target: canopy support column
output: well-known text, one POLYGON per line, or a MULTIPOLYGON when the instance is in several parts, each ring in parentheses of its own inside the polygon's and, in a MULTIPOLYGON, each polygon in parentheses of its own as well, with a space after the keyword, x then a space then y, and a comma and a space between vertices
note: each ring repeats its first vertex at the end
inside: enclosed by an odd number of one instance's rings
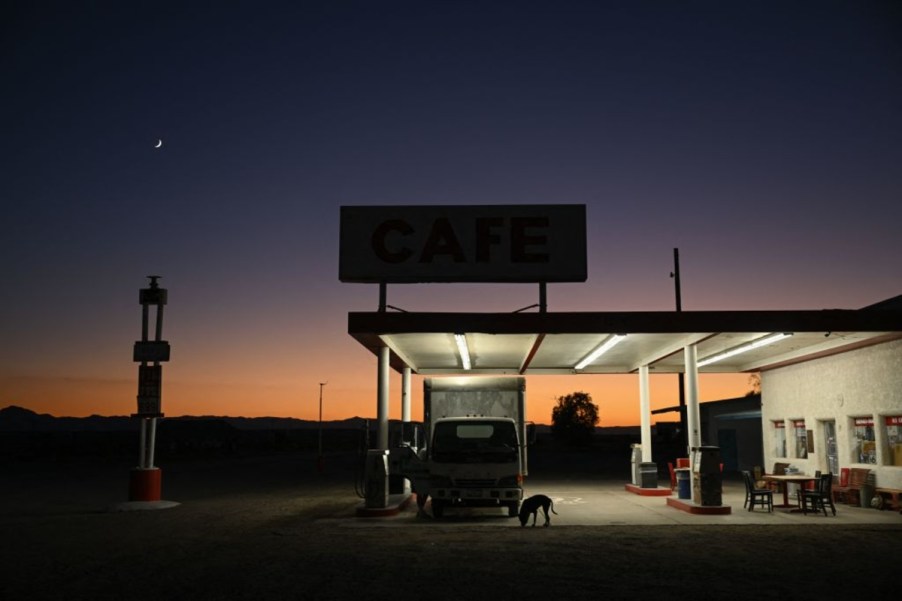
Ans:
POLYGON ((688 431, 687 435, 689 456, 692 457, 691 448, 701 446, 699 403, 697 353, 697 349, 696 345, 690 345, 684 348, 686 381, 687 413, 688 431))
MULTIPOLYGON (((402 370, 402 377, 401 414, 401 444, 408 444, 414 446, 416 441, 412 441, 411 416, 411 368, 406 366, 402 370)), ((411 494, 411 484, 409 479, 403 478, 403 494, 411 494)))
POLYGON ((388 426, 389 404, 389 367, 390 350, 387 346, 379 347, 378 363, 377 396, 377 448, 380 450, 388 450, 388 426))
POLYGON ((401 405, 402 437, 402 442, 411 442, 410 437, 411 433, 409 429, 411 418, 411 367, 404 367, 402 371, 402 392, 401 405))
POLYGON ((701 504, 701 490, 696 472, 696 454, 692 453, 692 449, 701 446, 699 404, 698 381, 697 348, 695 344, 684 347, 684 355, 686 379, 686 406, 688 429, 687 437, 692 479, 692 498, 695 503, 701 504))
POLYGON ((642 456, 642 462, 652 462, 651 424, 649 385, 649 370, 648 365, 641 365, 639 369, 640 409, 640 413, 642 456))

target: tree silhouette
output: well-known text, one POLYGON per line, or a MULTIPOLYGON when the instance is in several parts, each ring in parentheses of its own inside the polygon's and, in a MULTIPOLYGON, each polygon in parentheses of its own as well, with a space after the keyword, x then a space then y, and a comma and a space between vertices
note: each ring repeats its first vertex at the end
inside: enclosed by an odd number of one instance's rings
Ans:
POLYGON ((750 374, 748 381, 751 388, 746 394, 746 396, 751 396, 761 393, 761 379, 760 372, 750 374))
POLYGON ((592 401, 590 393, 580 392, 574 392, 557 398, 557 405, 553 408, 551 432, 555 440, 569 444, 578 445, 587 443, 591 440, 594 428, 598 421, 598 408, 592 401))

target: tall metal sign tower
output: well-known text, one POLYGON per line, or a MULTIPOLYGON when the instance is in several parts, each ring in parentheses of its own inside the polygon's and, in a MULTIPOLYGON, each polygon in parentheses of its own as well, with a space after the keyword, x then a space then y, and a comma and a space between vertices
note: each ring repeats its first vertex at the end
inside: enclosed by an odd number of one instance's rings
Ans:
POLYGON ((159 287, 157 280, 161 276, 149 276, 150 286, 139 291, 139 301, 142 307, 142 329, 141 340, 134 343, 133 360, 139 363, 138 376, 137 412, 131 416, 140 418, 140 438, 139 465, 131 471, 129 493, 129 501, 159 501, 161 497, 161 470, 154 466, 155 443, 157 420, 163 417, 161 402, 162 376, 162 362, 170 360, 170 344, 162 338, 163 309, 167 302, 167 290, 159 287), (154 336, 152 341, 149 336, 150 306, 156 306, 154 336))

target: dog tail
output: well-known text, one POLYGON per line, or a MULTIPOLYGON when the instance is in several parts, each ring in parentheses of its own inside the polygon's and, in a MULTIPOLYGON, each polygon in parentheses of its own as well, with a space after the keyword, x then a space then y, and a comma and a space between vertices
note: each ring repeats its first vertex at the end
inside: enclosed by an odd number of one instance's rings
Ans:
POLYGON ((550 503, 550 511, 556 515, 558 515, 557 513, 554 509, 554 506, 553 499, 550 503))

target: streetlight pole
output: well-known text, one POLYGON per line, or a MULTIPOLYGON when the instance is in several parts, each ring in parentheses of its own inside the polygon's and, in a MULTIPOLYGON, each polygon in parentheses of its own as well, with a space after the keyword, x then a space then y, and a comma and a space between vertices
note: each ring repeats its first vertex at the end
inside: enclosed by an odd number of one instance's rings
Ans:
POLYGON ((319 473, 324 473, 324 462, 322 450, 322 412, 323 388, 328 382, 319 382, 319 418, 318 441, 317 469, 319 473))
MULTIPOLYGON (((683 372, 678 372, 678 397, 679 403, 681 438, 684 449, 688 444, 687 412, 685 398, 685 381, 683 372)), ((681 313, 682 309, 679 252, 678 248, 673 248, 674 270, 670 275, 674 279, 675 291, 676 311, 681 313)))

